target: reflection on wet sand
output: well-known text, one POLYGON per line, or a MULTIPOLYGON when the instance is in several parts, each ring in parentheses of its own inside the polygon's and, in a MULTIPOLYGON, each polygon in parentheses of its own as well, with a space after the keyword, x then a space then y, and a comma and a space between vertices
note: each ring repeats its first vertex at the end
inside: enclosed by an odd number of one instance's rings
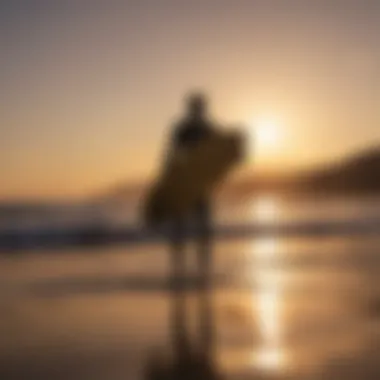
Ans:
POLYGON ((198 333, 195 337, 190 334, 188 323, 189 323, 189 314, 186 307, 186 292, 183 286, 178 286, 171 292, 171 316, 170 321, 171 347, 170 354, 165 356, 160 352, 154 352, 148 358, 145 377, 147 380, 186 379, 206 379, 204 380, 220 379, 221 377, 216 368, 214 361, 214 353, 213 330, 215 324, 213 318, 211 296, 211 289, 204 284, 196 294, 198 303, 198 333))
POLYGON ((194 338, 189 330, 190 314, 187 305, 187 298, 189 290, 186 286, 186 262, 182 243, 175 240, 172 253, 171 278, 172 286, 169 294, 170 302, 169 330, 171 345, 170 349, 171 355, 165 358, 155 351, 148 359, 145 378, 149 380, 176 379, 220 379, 220 375, 217 371, 214 361, 214 336, 215 322, 213 316, 212 290, 211 275, 212 251, 211 239, 202 235, 198 255, 200 263, 197 279, 198 285, 195 291, 195 295, 197 303, 197 332, 194 338))
MULTIPOLYGON (((282 279, 280 279, 281 273, 274 270, 276 260, 280 250, 281 239, 274 237, 264 237, 252 242, 252 253, 253 257, 252 266, 252 273, 256 280, 258 293, 252 297, 253 309, 257 311, 258 326, 260 337, 258 347, 253 348, 252 357, 254 365, 259 369, 267 371, 278 371, 282 369, 286 362, 287 357, 283 341, 282 331, 283 327, 282 318, 282 279)), ((275 222, 279 215, 280 210, 274 199, 270 198, 259 199, 251 208, 255 218, 259 218, 268 222, 275 222)))

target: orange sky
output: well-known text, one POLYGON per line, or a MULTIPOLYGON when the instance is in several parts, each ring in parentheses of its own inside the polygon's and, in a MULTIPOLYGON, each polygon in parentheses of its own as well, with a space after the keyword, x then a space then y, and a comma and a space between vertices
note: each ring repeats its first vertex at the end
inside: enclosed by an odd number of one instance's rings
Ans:
POLYGON ((0 155, 1 186, 0 198, 63 198, 88 194, 123 181, 134 181, 151 175, 157 166, 164 147, 170 123, 180 115, 183 95, 190 89, 202 88, 207 90, 212 100, 212 113, 220 122, 239 122, 249 126, 264 124, 263 120, 274 120, 278 138, 259 146, 255 164, 257 170, 283 170, 335 159, 351 151, 380 141, 379 115, 378 106, 380 98, 380 50, 378 39, 380 32, 380 2, 341 0, 312 2, 298 1, 201 1, 181 2, 168 0, 132 2, 104 1, 90 7, 81 2, 62 5, 48 4, 38 9, 25 0, 17 5, 2 6, 0 28, 2 47, 0 124, 1 128, 0 155))

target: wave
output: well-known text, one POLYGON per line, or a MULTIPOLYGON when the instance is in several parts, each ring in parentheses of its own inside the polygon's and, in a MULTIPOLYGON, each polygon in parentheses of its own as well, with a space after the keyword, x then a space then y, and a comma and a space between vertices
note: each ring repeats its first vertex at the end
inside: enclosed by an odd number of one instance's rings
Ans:
MULTIPOLYGON (((0 230, 0 252, 7 252, 11 250, 26 250, 50 248, 63 248, 87 245, 95 246, 100 245, 123 244, 132 245, 163 242, 170 237, 170 229, 166 226, 155 230, 134 226, 114 226, 95 224, 75 225, 63 227, 41 228, 32 227, 26 228, 7 228, 0 230)), ((214 227, 212 232, 214 237, 219 240, 234 239, 247 239, 266 236, 301 237, 318 237, 379 234, 380 230, 380 217, 367 218, 348 220, 323 220, 304 222, 289 222, 269 223, 219 224, 214 227)), ((190 230, 186 233, 188 238, 194 236, 195 232, 190 230)))

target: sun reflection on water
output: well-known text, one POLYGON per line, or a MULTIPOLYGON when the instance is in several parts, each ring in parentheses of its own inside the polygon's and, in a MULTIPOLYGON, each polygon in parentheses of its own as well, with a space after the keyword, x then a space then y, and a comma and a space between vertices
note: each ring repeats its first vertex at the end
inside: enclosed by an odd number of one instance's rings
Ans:
MULTIPOLYGON (((275 270, 274 265, 280 250, 280 240, 275 237, 264 237, 253 242, 252 251, 253 253, 252 270, 257 282, 257 293, 253 294, 252 300, 254 309, 257 310, 258 327, 261 339, 258 347, 255 347, 252 353, 252 360, 254 365, 261 370, 270 371, 278 371, 282 369, 286 362, 286 354, 282 336, 283 331, 282 320, 282 293, 283 279, 281 273, 275 270)), ((279 216, 280 211, 275 199, 269 198, 264 198, 255 202, 252 211, 256 220, 274 222, 279 216)))

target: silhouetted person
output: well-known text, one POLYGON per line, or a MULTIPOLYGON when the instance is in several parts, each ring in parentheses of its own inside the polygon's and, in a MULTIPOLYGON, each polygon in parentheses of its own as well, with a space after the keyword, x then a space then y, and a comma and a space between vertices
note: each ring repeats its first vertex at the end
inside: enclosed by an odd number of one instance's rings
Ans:
MULTIPOLYGON (((176 352, 186 351, 186 312, 184 304, 183 281, 186 275, 185 266, 185 255, 184 251, 186 236, 190 229, 195 232, 197 261, 198 262, 199 278, 201 287, 200 298, 200 346, 203 351, 210 352, 212 339, 212 320, 209 290, 212 260, 211 255, 211 209, 210 200, 206 197, 201 197, 187 215, 175 218, 172 222, 171 249, 172 275, 174 295, 173 306, 173 323, 176 352)), ((208 102, 205 95, 198 93, 186 97, 186 113, 183 119, 174 126, 171 137, 168 158, 169 162, 184 152, 194 148, 202 141, 213 135, 216 129, 215 125, 208 117, 208 102)))

